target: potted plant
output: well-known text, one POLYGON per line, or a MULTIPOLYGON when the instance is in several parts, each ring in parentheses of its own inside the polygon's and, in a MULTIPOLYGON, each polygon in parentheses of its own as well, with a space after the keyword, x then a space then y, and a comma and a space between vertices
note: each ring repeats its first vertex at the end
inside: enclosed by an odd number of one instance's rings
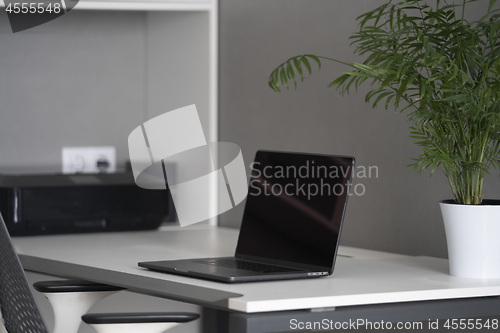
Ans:
POLYGON ((412 124, 410 135, 422 149, 412 165, 421 171, 430 169, 431 176, 438 168, 448 179, 454 199, 440 202, 447 238, 451 274, 462 277, 500 278, 500 201, 483 199, 483 188, 485 175, 500 164, 500 16, 495 0, 490 0, 484 16, 472 22, 466 18, 466 10, 476 0, 446 1, 431 1, 432 5, 418 0, 390 1, 358 17, 359 31, 350 36, 357 55, 367 57, 362 63, 344 62, 326 57, 308 54, 292 57, 276 68, 270 75, 269 86, 276 91, 295 86, 313 71, 313 66, 321 67, 323 61, 337 61, 351 68, 328 85, 343 93, 347 93, 368 81, 372 85, 364 99, 375 107, 380 104, 407 113, 412 124))

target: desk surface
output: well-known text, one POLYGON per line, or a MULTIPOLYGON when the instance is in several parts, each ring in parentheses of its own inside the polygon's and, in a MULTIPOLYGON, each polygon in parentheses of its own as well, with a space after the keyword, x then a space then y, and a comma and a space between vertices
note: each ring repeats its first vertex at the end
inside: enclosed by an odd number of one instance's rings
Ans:
POLYGON ((260 312, 332 307, 473 297, 495 296, 500 295, 500 279, 488 280, 477 280, 452 277, 448 273, 448 264, 446 260, 428 257, 416 257, 345 247, 341 247, 333 276, 314 279, 249 283, 232 285, 148 271, 136 265, 140 261, 225 256, 233 255, 236 245, 238 230, 206 226, 192 226, 187 228, 165 227, 157 231, 27 237, 13 238, 14 244, 20 255, 24 267, 29 270, 64 277, 80 278, 122 286, 134 291, 211 307, 251 313, 260 312))

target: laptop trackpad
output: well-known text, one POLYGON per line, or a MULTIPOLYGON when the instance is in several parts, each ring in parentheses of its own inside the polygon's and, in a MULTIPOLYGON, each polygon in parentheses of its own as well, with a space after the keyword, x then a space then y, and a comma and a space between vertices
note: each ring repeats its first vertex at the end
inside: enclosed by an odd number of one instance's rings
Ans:
POLYGON ((197 260, 176 260, 172 261, 166 261, 144 262, 139 263, 139 266, 147 268, 152 270, 164 272, 175 273, 183 275, 191 275, 216 276, 226 278, 230 277, 249 276, 258 276, 265 275, 265 273, 239 269, 218 266, 201 262, 197 260))
POLYGON ((202 274, 206 274, 219 276, 223 277, 234 276, 262 275, 262 272, 258 272, 247 270, 239 269, 224 267, 219 266, 210 264, 197 262, 196 259, 192 261, 179 261, 178 263, 172 264, 172 262, 168 263, 172 267, 174 267, 174 271, 179 273, 194 272, 202 274))

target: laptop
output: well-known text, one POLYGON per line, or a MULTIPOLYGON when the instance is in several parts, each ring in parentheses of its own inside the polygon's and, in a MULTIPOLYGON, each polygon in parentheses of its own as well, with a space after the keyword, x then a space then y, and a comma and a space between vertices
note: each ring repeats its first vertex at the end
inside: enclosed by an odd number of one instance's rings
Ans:
POLYGON ((265 151, 257 151, 254 161, 251 165, 249 187, 236 250, 234 257, 208 258, 201 258, 147 262, 139 262, 139 266, 156 271, 229 283, 234 283, 319 277, 331 275, 333 272, 355 161, 354 157, 283 152, 265 151))

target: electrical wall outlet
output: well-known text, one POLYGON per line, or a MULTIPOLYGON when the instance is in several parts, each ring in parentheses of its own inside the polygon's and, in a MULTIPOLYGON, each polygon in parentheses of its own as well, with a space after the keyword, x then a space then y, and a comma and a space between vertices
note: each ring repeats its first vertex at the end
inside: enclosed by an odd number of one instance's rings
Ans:
POLYGON ((64 174, 83 173, 105 173, 116 172, 116 149, 112 146, 98 146, 94 147, 62 147, 62 171, 64 174))

